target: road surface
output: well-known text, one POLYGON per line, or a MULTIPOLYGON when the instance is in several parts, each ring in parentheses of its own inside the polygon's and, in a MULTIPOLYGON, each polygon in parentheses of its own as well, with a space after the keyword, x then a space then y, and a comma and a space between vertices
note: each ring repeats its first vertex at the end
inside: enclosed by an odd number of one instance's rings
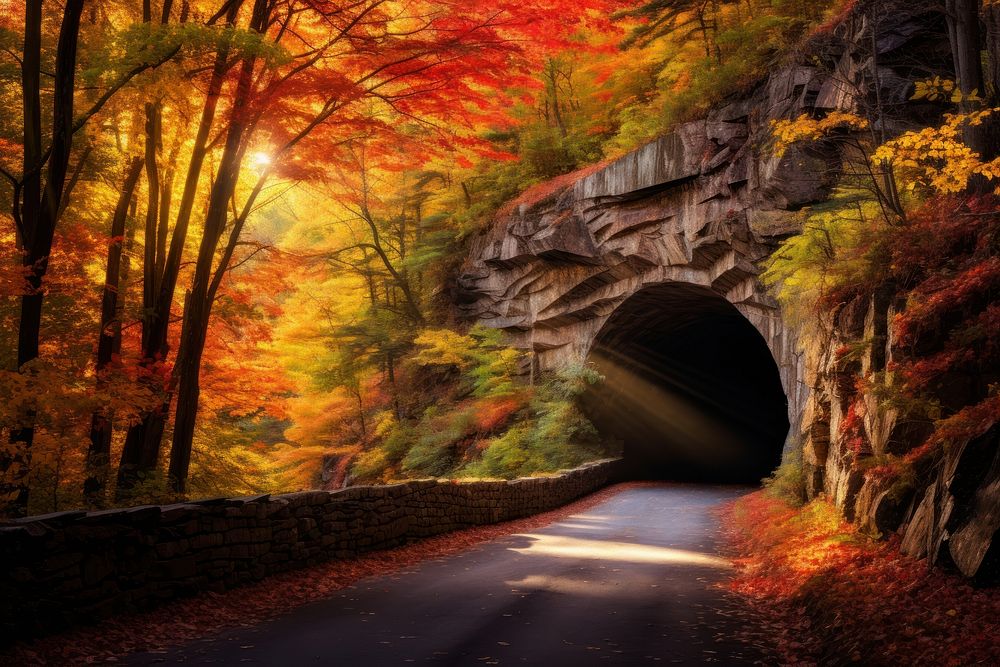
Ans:
POLYGON ((275 620, 184 645, 166 653, 132 655, 129 664, 253 663, 269 665, 340 665, 361 667, 421 663, 440 665, 535 665, 558 666, 666 664, 751 664, 761 656, 731 638, 745 616, 717 584, 730 575, 729 563, 717 555, 717 522, 711 508, 748 491, 738 488, 668 485, 628 489, 597 506, 533 533, 509 536, 458 555, 424 563, 410 571, 364 580, 328 600, 303 606, 275 620))

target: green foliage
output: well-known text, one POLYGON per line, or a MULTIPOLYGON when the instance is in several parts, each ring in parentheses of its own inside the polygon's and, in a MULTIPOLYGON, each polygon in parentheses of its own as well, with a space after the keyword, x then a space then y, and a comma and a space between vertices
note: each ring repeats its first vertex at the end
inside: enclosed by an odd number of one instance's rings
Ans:
MULTIPOLYGON (((464 335, 447 329, 426 330, 415 338, 416 349, 411 361, 419 366, 456 367, 460 372, 461 392, 480 398, 498 399, 512 395, 517 391, 515 378, 522 353, 502 344, 502 332, 477 326, 464 335)), ((387 451, 386 461, 399 460, 401 471, 408 476, 440 476, 456 468, 463 447, 468 445, 478 429, 477 410, 486 407, 476 403, 463 402, 452 406, 429 406, 415 427, 398 427, 387 437, 383 446, 387 451), (403 456, 399 455, 408 440, 411 445, 403 456)))
POLYGON ((806 499, 806 488, 801 451, 797 449, 792 453, 787 454, 777 469, 768 477, 763 480, 763 484, 769 493, 776 497, 793 506, 802 506, 806 499))
MULTIPOLYGON (((423 235, 421 242, 417 247, 413 248, 403 262, 403 266, 408 272, 419 273, 433 269, 436 264, 447 259, 456 235, 455 229, 445 228, 432 231, 423 235)), ((448 221, 448 214, 442 213, 426 217, 421 223, 433 229, 448 221)))
POLYGON ((150 473, 141 474, 139 481, 130 489, 120 492, 115 498, 115 503, 121 506, 130 506, 148 504, 164 504, 178 502, 182 500, 169 486, 167 476, 163 470, 158 469, 150 473))
MULTIPOLYGON (((132 24, 117 32, 93 35, 92 46, 82 59, 81 80, 89 85, 112 85, 126 75, 135 70, 173 60, 175 64, 185 60, 206 64, 220 49, 228 49, 231 55, 240 58, 256 58, 268 67, 276 67, 290 62, 291 55, 280 45, 254 31, 234 27, 208 26, 196 21, 162 24, 156 22, 132 24)), ((142 81, 147 86, 153 85, 153 80, 147 78, 142 81)))
POLYGON ((332 339, 338 343, 339 352, 342 356, 338 365, 345 366, 347 374, 352 372, 352 365, 356 369, 372 359, 383 357, 387 354, 399 355, 409 348, 413 339, 412 327, 401 313, 378 306, 369 304, 361 307, 351 322, 331 329, 329 333, 332 339))
POLYGON ((598 434, 593 426, 579 410, 576 401, 588 385, 600 382, 600 376, 593 369, 582 366, 569 366, 544 382, 537 388, 530 405, 529 418, 489 442, 480 459, 467 464, 461 472, 462 476, 511 478, 541 472, 553 472, 599 458, 603 453, 598 434))
POLYGON ((542 384, 540 392, 548 400, 577 400, 590 387, 603 381, 603 376, 589 365, 576 363, 565 366, 556 372, 554 376, 542 384))
POLYGON ((433 407, 429 409, 416 430, 417 438, 402 460, 401 465, 402 471, 409 476, 424 476, 437 477, 445 475, 454 467, 458 453, 458 446, 472 432, 475 417, 472 411, 465 406, 439 414, 433 407))
POLYGON ((523 352, 506 346, 502 341, 503 334, 500 330, 487 328, 476 325, 469 334, 477 341, 474 351, 473 364, 469 372, 469 377, 472 382, 474 395, 482 397, 489 396, 495 397, 508 395, 515 391, 515 379, 519 364, 523 357, 523 352))
POLYGON ((546 468, 543 458, 534 448, 531 425, 525 424, 510 429, 502 435, 490 441, 480 460, 466 466, 461 472, 461 476, 472 477, 501 478, 507 479, 534 472, 544 472, 546 468))
POLYGON ((454 396, 449 400, 430 400, 418 419, 401 419, 390 426, 374 446, 355 458, 351 471, 357 482, 386 481, 396 476, 410 477, 443 476, 506 478, 554 471, 575 466, 606 454, 595 428, 578 409, 577 400, 586 388, 602 379, 593 369, 582 365, 567 367, 533 388, 525 387, 517 374, 522 353, 503 344, 501 331, 475 327, 465 334, 446 329, 427 329, 415 338, 416 345, 409 362, 425 369, 451 369, 460 371, 447 382, 454 396))
POLYGON ((476 342, 472 337, 447 329, 438 329, 421 332, 414 340, 417 350, 412 359, 414 363, 423 366, 454 366, 464 370, 472 363, 476 342))
POLYGON ((280 438, 282 427, 288 424, 265 417, 242 417, 220 414, 216 418, 201 425, 197 432, 192 455, 192 467, 189 478, 190 492, 197 497, 216 496, 237 496, 276 491, 274 474, 276 467, 269 445, 280 438))
POLYGON ((564 129, 545 125, 533 125, 524 130, 520 137, 519 150, 522 160, 521 165, 527 181, 542 181, 573 171, 585 165, 600 161, 603 157, 602 145, 604 137, 599 133, 591 132, 592 124, 580 119, 564 129))
POLYGON ((476 325, 466 336, 448 329, 426 330, 414 339, 417 349, 411 360, 420 366, 453 366, 461 370, 473 394, 478 397, 507 395, 515 390, 514 379, 523 353, 503 345, 501 331, 476 325))
POLYGON ((381 478, 390 465, 388 452, 383 448, 373 448, 359 454, 354 460, 352 464, 352 472, 355 477, 364 480, 377 480, 381 478))
MULTIPOLYGON (((485 162, 477 166, 475 170, 462 184, 464 201, 460 203, 456 202, 455 212, 451 215, 451 222, 459 239, 465 238, 482 228, 503 204, 513 199, 524 190, 541 180, 535 173, 535 169, 527 168, 520 162, 507 162, 485 162)), ((466 250, 464 244, 458 244, 451 249, 458 256, 466 250)))
POLYGON ((873 283, 886 268, 886 249, 883 242, 885 228, 879 205, 868 192, 852 189, 840 189, 826 202, 804 211, 802 232, 783 241, 779 250, 766 261, 762 281, 772 287, 790 319, 797 324, 808 324, 815 321, 816 308, 835 300, 845 293, 873 283))

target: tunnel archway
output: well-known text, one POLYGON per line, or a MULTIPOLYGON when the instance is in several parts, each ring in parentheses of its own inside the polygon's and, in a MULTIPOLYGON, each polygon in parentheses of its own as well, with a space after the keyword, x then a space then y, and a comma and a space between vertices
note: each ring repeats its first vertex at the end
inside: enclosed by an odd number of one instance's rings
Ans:
POLYGON ((621 304, 598 332, 588 359, 606 379, 586 391, 581 406, 604 437, 622 441, 629 474, 634 477, 696 481, 757 483, 778 465, 789 426, 788 404, 774 358, 760 333, 731 303, 709 288, 688 283, 674 282, 644 287, 621 304))

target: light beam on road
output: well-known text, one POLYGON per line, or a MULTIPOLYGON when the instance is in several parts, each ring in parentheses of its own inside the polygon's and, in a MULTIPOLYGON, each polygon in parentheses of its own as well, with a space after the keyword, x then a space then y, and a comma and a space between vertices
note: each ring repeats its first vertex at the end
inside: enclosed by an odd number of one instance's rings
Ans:
POLYGON ((510 549, 521 554, 610 561, 621 561, 637 563, 683 565, 721 569, 731 569, 732 565, 729 560, 715 555, 686 550, 624 542, 597 540, 539 534, 526 534, 521 536, 534 540, 529 546, 510 549))

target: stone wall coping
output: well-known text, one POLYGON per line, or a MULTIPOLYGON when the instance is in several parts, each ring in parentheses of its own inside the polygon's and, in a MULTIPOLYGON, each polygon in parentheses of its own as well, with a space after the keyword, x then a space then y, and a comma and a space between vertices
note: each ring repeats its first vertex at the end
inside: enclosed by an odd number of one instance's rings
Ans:
POLYGON ((512 486, 528 483, 540 483, 579 473, 600 466, 617 461, 614 457, 586 463, 572 469, 562 469, 550 474, 509 479, 480 479, 469 481, 447 478, 428 478, 398 481, 383 485, 362 485, 333 490, 305 490, 276 494, 265 494, 236 497, 214 497, 161 505, 142 505, 100 510, 69 510, 0 521, 0 540, 6 528, 15 528, 35 523, 49 527, 61 527, 71 523, 88 523, 124 520, 128 522, 147 519, 157 516, 166 520, 180 513, 193 514, 211 507, 240 507, 251 504, 263 504, 281 502, 296 506, 307 505, 319 505, 331 502, 372 498, 383 498, 398 493, 406 494, 415 491, 441 485, 475 489, 477 485, 495 485, 499 483, 512 486))

